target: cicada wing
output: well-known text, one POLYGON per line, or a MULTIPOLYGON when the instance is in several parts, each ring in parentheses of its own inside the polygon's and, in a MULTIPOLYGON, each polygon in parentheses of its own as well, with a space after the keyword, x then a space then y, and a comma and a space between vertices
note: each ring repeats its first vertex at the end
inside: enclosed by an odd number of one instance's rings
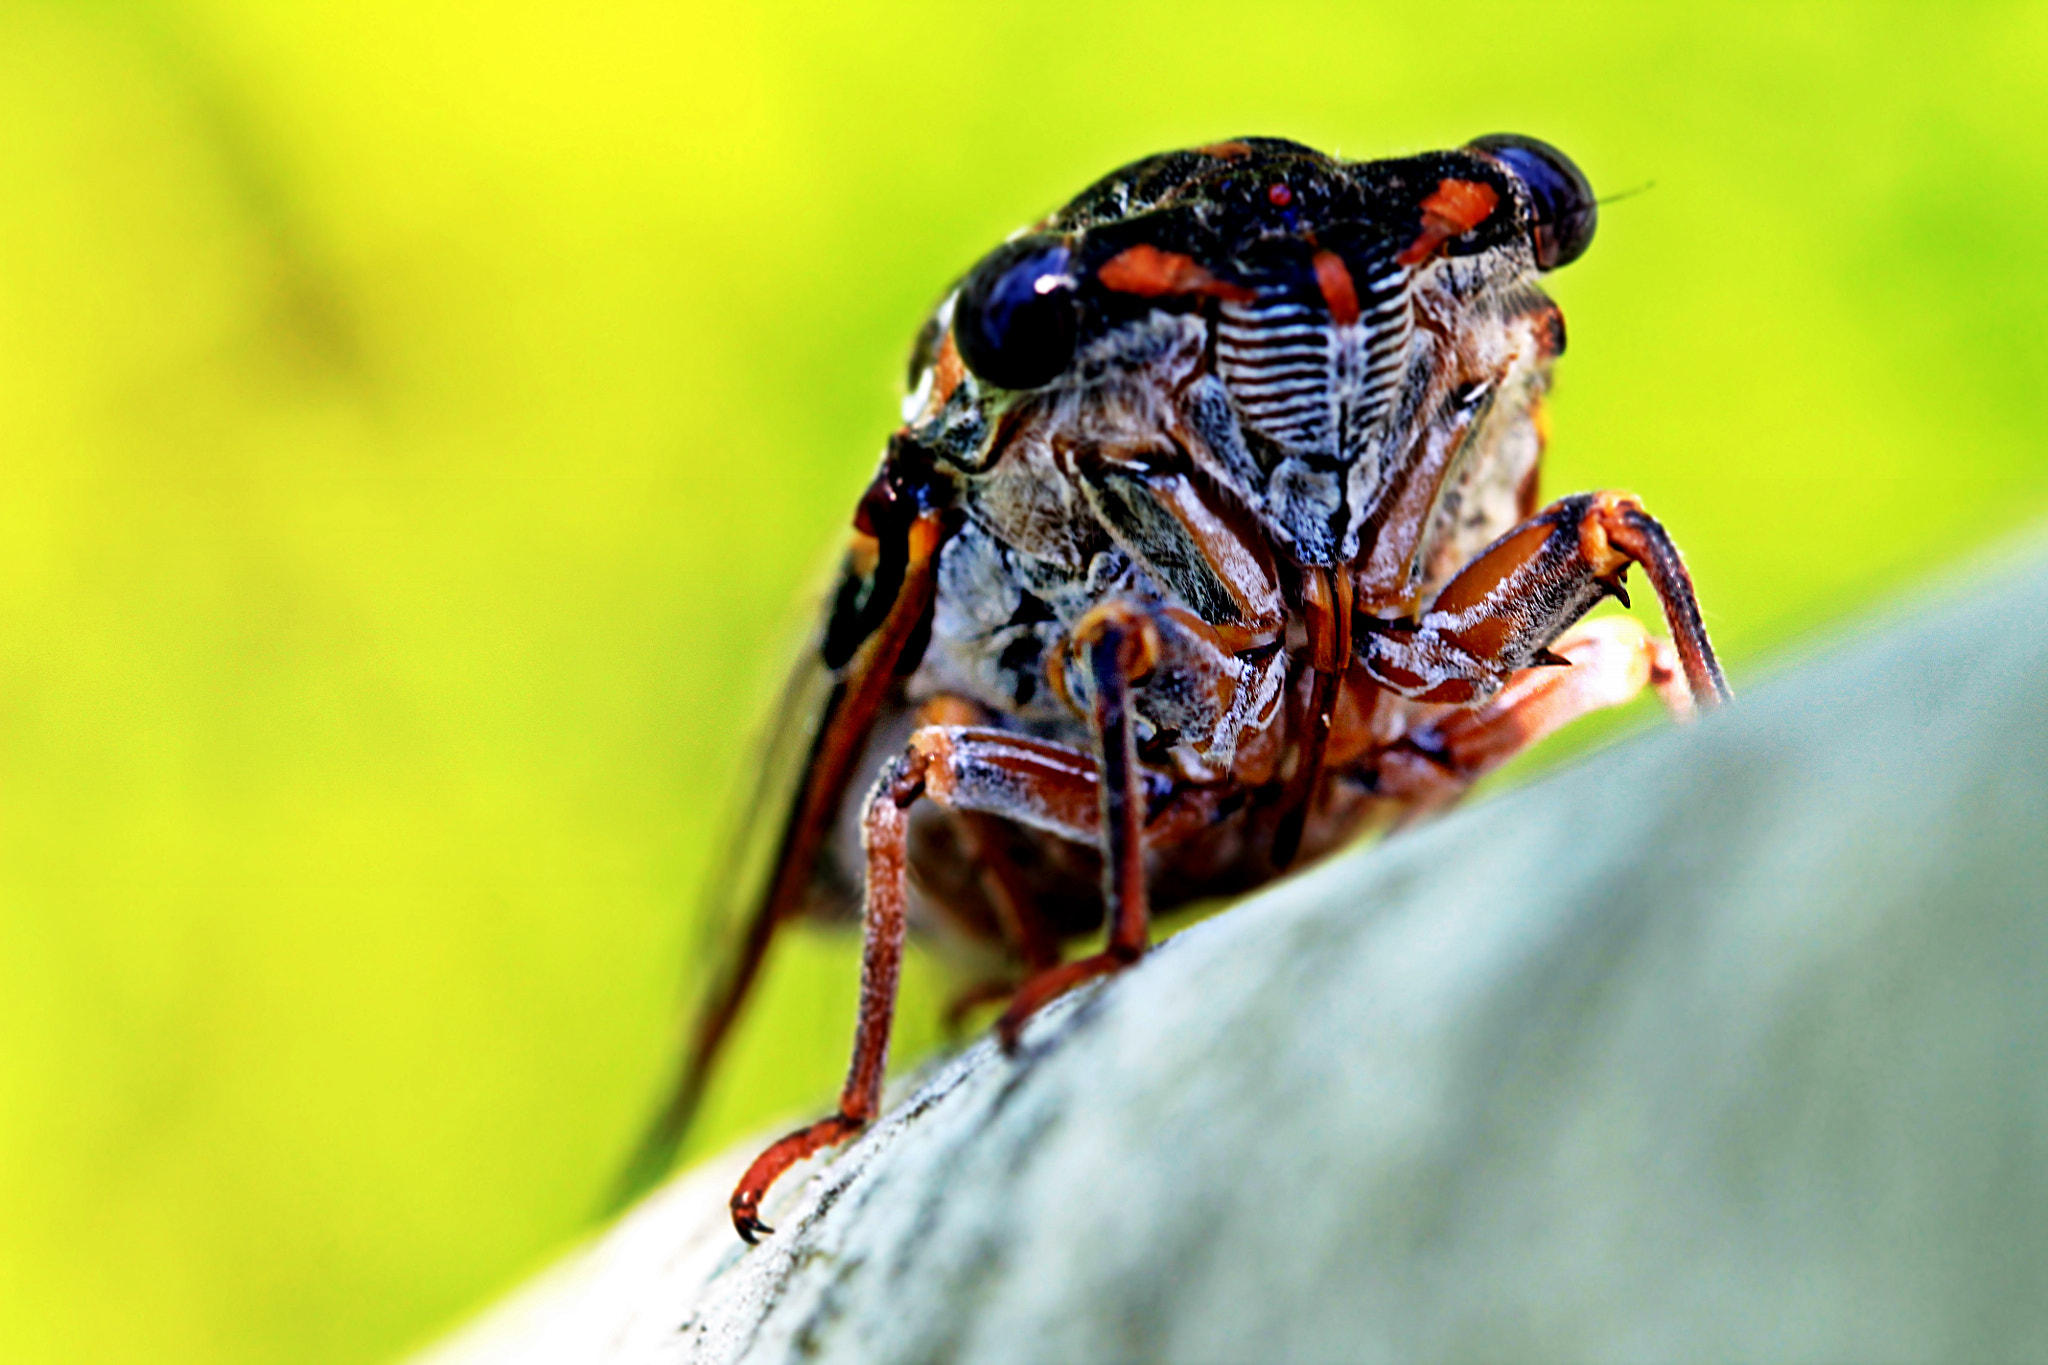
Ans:
POLYGON ((941 520, 932 513, 901 527, 897 544, 883 543, 880 555, 850 555, 819 640, 798 663, 772 719, 740 821, 727 843, 734 853, 716 864, 705 896, 697 961, 712 963, 694 1010, 671 1096, 626 1169, 617 1203, 624 1204, 667 1171, 701 1100, 709 1072, 763 964, 777 927, 806 907, 821 870, 821 858, 878 716, 926 630, 933 599, 941 520))
POLYGON ((679 1066, 663 1108, 643 1138, 622 1177, 616 1203, 623 1205, 652 1185, 669 1168, 702 1099, 710 1071, 762 967, 776 928, 801 907, 811 869, 789 865, 802 840, 794 827, 804 812, 825 803, 814 758, 843 707, 844 689, 840 675, 825 665, 813 640, 797 660, 753 753, 753 761, 727 823, 718 831, 703 889, 689 958, 695 983, 679 1066))
POLYGON ((802 844, 792 826, 803 811, 821 805, 837 806, 841 792, 820 792, 819 751, 845 741, 832 733, 842 719, 845 690, 841 673, 824 665, 813 646, 805 649, 792 667, 778 701, 753 746, 753 768, 737 784, 745 794, 731 806, 736 816, 723 830, 702 890, 692 964, 724 963, 748 936, 748 927, 763 907, 772 908, 778 920, 802 911, 810 878, 800 875, 815 868, 785 868, 793 843, 802 844))

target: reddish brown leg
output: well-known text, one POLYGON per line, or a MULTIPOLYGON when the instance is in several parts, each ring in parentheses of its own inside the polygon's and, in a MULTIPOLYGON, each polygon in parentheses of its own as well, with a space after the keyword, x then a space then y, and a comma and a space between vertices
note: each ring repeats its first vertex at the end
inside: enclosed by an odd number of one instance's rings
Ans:
POLYGON ((1647 514, 1632 498, 1601 494, 1595 502, 1590 522, 1606 539, 1611 549, 1642 565, 1661 601, 1694 703, 1705 708, 1732 700, 1732 692, 1709 641, 1690 576, 1676 547, 1661 524, 1647 514))
MULTIPOLYGON (((940 513, 923 513, 910 522, 880 550, 885 560, 900 554, 900 585, 884 594, 878 581, 872 601, 889 604, 885 617, 859 647, 827 697, 808 759, 802 786, 782 828, 770 878, 763 896, 745 913, 745 934, 724 961, 699 1005, 667 1105, 642 1140, 611 1200, 618 1207, 659 1178, 670 1166, 702 1096, 713 1063, 761 969, 776 929, 800 910, 811 873, 865 745, 875 717, 895 680, 899 661, 926 614, 936 590, 936 557, 947 532, 940 513)), ((764 812, 755 809, 748 819, 764 819, 764 812)))
POLYGON ((907 901, 906 860, 907 808, 922 795, 953 809, 995 814, 1083 843, 1098 837, 1097 768, 1086 756, 1056 745, 991 730, 960 727, 928 727, 914 733, 907 753, 886 767, 863 807, 863 834, 867 860, 861 993, 854 1051, 837 1114, 788 1135, 765 1149, 743 1176, 729 1201, 735 1228, 749 1243, 770 1230, 759 1217, 762 1200, 776 1179, 797 1162, 855 1135, 878 1115, 905 936, 907 901))
POLYGON ((914 763, 900 759, 891 764, 868 797, 863 813, 863 840, 868 857, 859 1015, 853 1059, 841 1096, 839 1113, 783 1137, 759 1155, 739 1182, 729 1204, 738 1235, 751 1244, 758 1234, 773 1231, 758 1218, 761 1197, 784 1169, 855 1134, 878 1114, 908 913, 905 874, 906 809, 922 787, 922 773, 914 763))
POLYGON ((994 1026, 1004 1051, 1013 1051, 1025 1024, 1043 1006, 1080 983, 1119 970, 1137 960, 1149 945, 1149 906, 1145 881, 1143 832, 1147 806, 1142 772, 1137 759, 1135 721, 1130 709, 1131 683, 1150 671, 1158 651, 1157 633, 1139 609, 1120 603, 1108 603, 1091 611, 1075 630, 1076 641, 1085 652, 1093 693, 1093 718, 1101 757, 1099 801, 1107 943, 1103 952, 1051 968, 1026 981, 994 1026))
POLYGON ((1564 498, 1496 541, 1454 577, 1413 627, 1360 620, 1373 631, 1362 640, 1359 657, 1376 681, 1398 693, 1424 701, 1470 706, 1485 702, 1523 668, 1566 662, 1546 648, 1604 596, 1626 597, 1623 581, 1629 564, 1641 563, 1659 596, 1694 703, 1709 708, 1732 696, 1708 639, 1688 574, 1665 530, 1628 495, 1597 493, 1564 498))
POLYGON ((1407 819, 1455 801, 1472 783, 1529 746, 1581 716, 1631 700, 1647 686, 1655 688, 1674 715, 1688 718, 1694 709, 1677 652, 1669 642, 1655 639, 1634 618, 1616 616, 1578 623, 1554 643, 1554 654, 1571 667, 1536 667, 1521 672, 1483 704, 1453 711, 1411 733, 1382 756, 1374 791, 1405 804, 1407 819))

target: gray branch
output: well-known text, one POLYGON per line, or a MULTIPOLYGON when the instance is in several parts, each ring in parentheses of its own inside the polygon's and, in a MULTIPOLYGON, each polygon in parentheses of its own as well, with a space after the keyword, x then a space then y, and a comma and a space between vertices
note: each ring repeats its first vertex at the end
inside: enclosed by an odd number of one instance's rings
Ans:
POLYGON ((874 1132, 784 1179, 767 1213, 779 1233, 751 1251, 733 1238, 723 1200, 757 1142, 678 1180, 596 1243, 433 1357, 439 1363, 718 1361, 1996 1360, 2048 1358, 2048 572, 2038 567, 1750 689, 1734 710, 1616 747, 1561 773, 1301 876, 1175 938, 1133 971, 1049 1009, 1013 1061, 983 1043, 934 1068, 874 1132))

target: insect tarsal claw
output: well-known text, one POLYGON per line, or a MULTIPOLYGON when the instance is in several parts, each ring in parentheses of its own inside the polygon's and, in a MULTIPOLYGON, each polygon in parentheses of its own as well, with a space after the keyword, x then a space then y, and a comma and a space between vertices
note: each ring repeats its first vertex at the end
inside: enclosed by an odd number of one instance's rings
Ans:
POLYGON ((744 1189, 734 1195, 730 1204, 732 1221, 738 1235, 750 1245, 756 1244, 758 1236, 772 1234, 774 1229, 762 1222, 758 1215, 759 1197, 754 1191, 744 1189))

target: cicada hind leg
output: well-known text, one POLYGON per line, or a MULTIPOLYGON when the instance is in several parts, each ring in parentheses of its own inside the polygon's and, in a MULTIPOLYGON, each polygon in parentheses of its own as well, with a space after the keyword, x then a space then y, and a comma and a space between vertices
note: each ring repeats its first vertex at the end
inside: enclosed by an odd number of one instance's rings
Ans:
POLYGON ((736 1231, 749 1242, 772 1230, 760 1218, 761 1203, 774 1182, 793 1165, 858 1133, 878 1117, 907 929, 908 812, 921 797, 954 811, 1001 817, 1077 842, 1100 842, 1109 940, 1103 952, 1039 972, 1022 985, 997 1024, 998 1038, 1010 1048, 1032 1013, 1073 986, 1137 961, 1150 939, 1143 853, 1147 805, 1130 705, 1131 683, 1150 670, 1158 651, 1157 635, 1141 609, 1113 602, 1092 612, 1075 631, 1075 644, 1090 675, 1099 759, 1064 746, 979 727, 927 726, 915 732, 905 753, 887 766, 867 797, 862 824, 866 861, 860 1001, 853 1056, 836 1114, 787 1135, 763 1151, 740 1180, 729 1202, 736 1231))

